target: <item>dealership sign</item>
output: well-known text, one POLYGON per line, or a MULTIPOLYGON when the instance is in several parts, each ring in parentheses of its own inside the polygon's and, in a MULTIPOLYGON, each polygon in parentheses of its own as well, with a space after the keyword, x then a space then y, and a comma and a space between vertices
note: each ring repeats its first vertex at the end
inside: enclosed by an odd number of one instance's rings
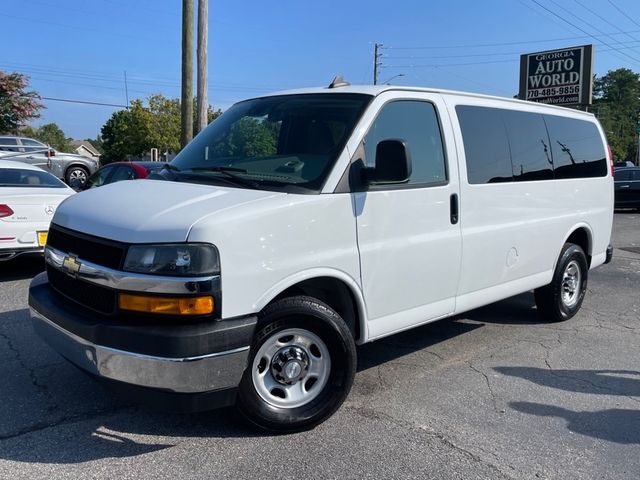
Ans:
POLYGON ((591 104, 592 92, 592 69, 593 45, 585 45, 563 49, 533 53, 521 55, 520 70, 520 85, 519 98, 542 103, 558 105, 586 105, 591 104))

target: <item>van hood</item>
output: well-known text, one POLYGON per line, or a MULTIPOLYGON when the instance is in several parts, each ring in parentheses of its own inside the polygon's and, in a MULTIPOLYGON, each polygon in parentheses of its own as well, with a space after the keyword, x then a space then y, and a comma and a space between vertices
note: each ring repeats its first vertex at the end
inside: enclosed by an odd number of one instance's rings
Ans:
POLYGON ((119 182, 102 187, 91 189, 71 197, 58 208, 52 221, 56 225, 98 237, 129 243, 174 242, 185 242, 192 226, 203 217, 276 196, 285 196, 285 193, 153 180, 132 180, 119 182))

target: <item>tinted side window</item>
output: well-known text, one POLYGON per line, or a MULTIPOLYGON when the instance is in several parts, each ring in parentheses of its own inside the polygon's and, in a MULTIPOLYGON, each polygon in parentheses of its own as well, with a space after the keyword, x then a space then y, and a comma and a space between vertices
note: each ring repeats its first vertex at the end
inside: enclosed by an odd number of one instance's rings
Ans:
POLYGON ((510 147, 513 176, 516 181, 546 180, 554 178, 549 140, 545 124, 542 115, 534 113, 509 110, 501 110, 506 128, 510 147))
POLYGON ((19 151, 17 147, 17 141, 15 138, 1 137, 0 138, 0 151, 11 151, 15 152, 19 151))
POLYGON ((463 137, 467 169, 467 176, 469 184, 477 184, 512 181, 513 177, 507 133, 501 115, 501 110, 483 107, 467 106, 457 106, 456 109, 463 137))
POLYGON ((554 174, 556 179, 606 176, 607 172, 606 156, 602 139, 595 124, 587 121, 549 115, 544 115, 545 120, 549 134, 554 168, 554 174))
POLYGON ((33 146, 42 148, 46 148, 47 147, 43 144, 37 141, 30 139, 22 138, 21 141, 22 145, 27 146, 33 146))
POLYGON ((413 184, 438 183, 446 181, 445 157, 439 124, 435 108, 431 103, 422 101, 393 101, 384 106, 365 137, 364 145, 366 162, 368 166, 374 166, 377 143, 389 139, 401 139, 406 142, 412 161, 412 173, 408 183, 413 184))
POLYGON ((620 171, 616 171, 615 173, 614 180, 617 181, 627 181, 631 180, 632 176, 632 171, 630 170, 624 170, 620 171))
POLYGON ((101 168, 97 171, 89 178, 88 182, 91 187, 96 187, 100 186, 104 184, 108 177, 114 170, 118 166, 114 165, 112 166, 106 166, 101 168))
POLYGON ((109 180, 109 183, 112 183, 125 180, 135 179, 134 171, 132 167, 125 165, 119 165, 113 175, 109 180))

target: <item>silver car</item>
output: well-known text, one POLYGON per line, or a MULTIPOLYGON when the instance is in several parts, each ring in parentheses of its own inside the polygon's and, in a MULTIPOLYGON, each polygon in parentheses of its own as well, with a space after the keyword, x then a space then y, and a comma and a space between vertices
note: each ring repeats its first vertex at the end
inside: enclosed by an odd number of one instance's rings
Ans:
POLYGON ((49 171, 69 185, 75 187, 82 187, 90 175, 98 169, 98 163, 94 160, 80 155, 60 152, 34 139, 15 136, 0 136, 0 162, 4 159, 25 162, 39 167, 49 171))

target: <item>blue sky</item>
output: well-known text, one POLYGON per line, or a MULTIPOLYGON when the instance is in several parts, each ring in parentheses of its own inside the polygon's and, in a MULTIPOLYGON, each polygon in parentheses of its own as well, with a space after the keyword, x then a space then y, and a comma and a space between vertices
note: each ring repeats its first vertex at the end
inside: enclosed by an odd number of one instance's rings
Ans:
MULTIPOLYGON (((509 96, 518 92, 519 54, 582 44, 596 44, 594 66, 597 76, 622 66, 640 72, 640 2, 633 0, 450 0, 445 2, 422 0, 350 0, 317 2, 284 0, 278 2, 209 0, 209 100, 214 107, 224 109, 236 101, 280 89, 327 85, 337 72, 354 84, 372 82, 374 42, 384 44, 380 82, 400 74, 392 83, 446 88, 509 96)), ((129 98, 145 98, 154 92, 179 98, 181 43, 181 0, 16 0, 4 2, 0 15, 4 39, 0 54, 0 70, 23 72, 31 77, 31 87, 43 96, 125 105, 124 71, 128 78, 129 98)), ((95 137, 116 108, 47 101, 43 116, 32 124, 55 122, 73 138, 95 137)))

